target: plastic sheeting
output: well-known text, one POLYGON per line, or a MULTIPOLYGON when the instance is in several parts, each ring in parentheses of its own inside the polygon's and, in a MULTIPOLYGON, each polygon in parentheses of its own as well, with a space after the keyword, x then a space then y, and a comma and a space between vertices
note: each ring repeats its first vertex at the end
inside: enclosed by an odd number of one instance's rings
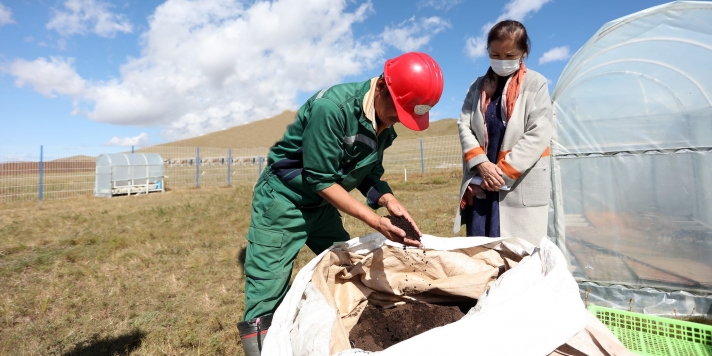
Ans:
POLYGON ((564 70, 553 93, 557 130, 553 150, 554 208, 549 230, 569 260, 570 268, 577 280, 595 282, 603 285, 618 284, 637 289, 650 287, 668 291, 682 290, 699 295, 709 295, 712 291, 712 138, 712 8, 711 2, 679 1, 644 10, 606 24, 577 52, 564 70))
POLYGON ((677 317, 704 316, 712 319, 712 297, 697 296, 684 291, 665 292, 651 288, 631 289, 621 285, 604 286, 589 282, 585 282, 579 285, 581 297, 585 302, 599 306, 622 310, 626 310, 644 314, 670 316, 677 317))
POLYGON ((696 147, 712 147, 712 73, 709 69, 712 56, 712 3, 679 1, 639 12, 606 24, 575 54, 561 74, 553 93, 559 130, 560 154, 696 147))

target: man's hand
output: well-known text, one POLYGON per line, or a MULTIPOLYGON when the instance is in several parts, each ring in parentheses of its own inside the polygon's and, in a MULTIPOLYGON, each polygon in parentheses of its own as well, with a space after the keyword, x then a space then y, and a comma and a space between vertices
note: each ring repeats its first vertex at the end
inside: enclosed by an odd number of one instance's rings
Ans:
POLYGON ((503 173, 499 167, 494 164, 490 162, 483 162, 476 166, 482 177, 483 181, 481 186, 484 190, 491 191, 499 191, 501 186, 505 184, 505 182, 502 177, 503 173))
MULTIPOLYGON (((422 247, 422 245, 419 241, 405 238, 405 231, 393 225, 388 218, 382 217, 377 214, 367 206, 361 203, 353 197, 338 184, 335 184, 321 191, 319 195, 338 209, 362 221, 375 230, 381 233, 390 240, 411 246, 422 247)), ((405 209, 395 198, 392 194, 387 194, 378 199, 379 205, 385 206, 392 215, 405 216, 412 223, 412 220, 405 209), (391 198, 383 197, 387 195, 391 198)), ((420 235, 417 225, 412 224, 420 235)))
MULTIPOLYGON (((386 208, 391 215, 404 217, 413 225, 420 238, 422 234, 418 227, 405 208, 392 194, 388 193, 383 195, 378 199, 378 204, 386 208)), ((396 240, 390 237, 384 232, 381 231, 386 237, 394 241, 403 243, 410 246, 422 247, 422 244, 417 240, 405 238, 405 233, 403 230, 392 225, 389 219, 385 218, 381 218, 381 221, 386 220, 388 225, 381 223, 386 229, 387 227, 389 233, 395 230, 398 232, 395 238, 399 238, 401 240, 396 240), (392 229, 388 228, 389 225, 392 229)))
POLYGON ((388 239, 395 242, 401 243, 405 245, 417 247, 422 247, 420 241, 411 239, 404 236, 406 235, 405 231, 393 225, 389 219, 385 217, 379 217, 378 223, 378 227, 374 228, 388 239))

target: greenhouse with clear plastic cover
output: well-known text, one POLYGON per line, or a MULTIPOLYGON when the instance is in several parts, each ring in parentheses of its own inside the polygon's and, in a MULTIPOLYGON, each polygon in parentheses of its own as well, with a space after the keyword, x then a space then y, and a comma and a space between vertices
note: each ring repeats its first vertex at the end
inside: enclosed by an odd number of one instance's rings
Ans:
POLYGON ((712 2, 678 1, 645 10, 607 23, 574 55, 562 73, 552 94, 555 109, 556 137, 552 145, 552 199, 549 232, 569 261, 569 268, 579 282, 582 296, 591 303, 652 314, 673 315, 711 315, 712 285, 712 2))
POLYGON ((158 154, 153 153, 141 154, 128 154, 120 153, 118 154, 103 154, 98 156, 96 160, 96 174, 94 191, 94 195, 100 197, 110 197, 118 195, 145 194, 152 192, 165 192, 164 177, 164 163, 162 157, 158 154))

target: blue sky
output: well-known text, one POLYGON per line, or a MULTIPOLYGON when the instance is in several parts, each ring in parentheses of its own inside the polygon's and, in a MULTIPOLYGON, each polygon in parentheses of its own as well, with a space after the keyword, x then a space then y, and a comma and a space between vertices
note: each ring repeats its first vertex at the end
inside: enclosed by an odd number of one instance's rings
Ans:
POLYGON ((526 64, 549 79, 551 91, 568 60, 604 23, 668 1, 646 0, 522 0, 496 1, 432 0, 281 0, 277 1, 181 0, 156 1, 146 0, 109 1, 101 0, 0 0, 0 146, 104 147, 108 150, 134 145, 146 146, 209 133, 278 114, 286 109, 294 110, 315 91, 340 82, 359 81, 380 74, 384 60, 408 51, 426 51, 438 61, 444 71, 445 87, 440 103, 431 111, 432 119, 457 118, 468 85, 488 68, 490 62, 481 45, 486 28, 499 19, 512 18, 523 21, 534 44, 526 64))

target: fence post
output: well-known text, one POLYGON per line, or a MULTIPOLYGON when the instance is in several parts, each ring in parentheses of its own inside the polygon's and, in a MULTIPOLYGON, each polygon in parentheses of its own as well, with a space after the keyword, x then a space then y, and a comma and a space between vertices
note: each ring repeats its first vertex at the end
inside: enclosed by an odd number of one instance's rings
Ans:
POLYGON ((420 144, 421 162, 421 173, 424 174, 424 155, 423 144, 423 140, 424 139, 420 138, 420 144))
POLYGON ((43 199, 43 145, 41 145, 40 148, 39 172, 39 200, 42 201, 43 199))
POLYGON ((258 179, 261 174, 262 174, 263 158, 264 157, 260 156, 258 158, 259 169, 258 167, 258 179))
POLYGON ((135 153, 134 150, 134 145, 132 145, 131 149, 131 153, 134 154, 135 153))
POLYGON ((232 151, 231 147, 228 151, 228 160, 227 181, 227 185, 230 186, 231 186, 231 173, 232 155, 232 151))
POLYGON ((196 187, 199 187, 199 182, 200 164, 200 147, 196 147, 196 187))

